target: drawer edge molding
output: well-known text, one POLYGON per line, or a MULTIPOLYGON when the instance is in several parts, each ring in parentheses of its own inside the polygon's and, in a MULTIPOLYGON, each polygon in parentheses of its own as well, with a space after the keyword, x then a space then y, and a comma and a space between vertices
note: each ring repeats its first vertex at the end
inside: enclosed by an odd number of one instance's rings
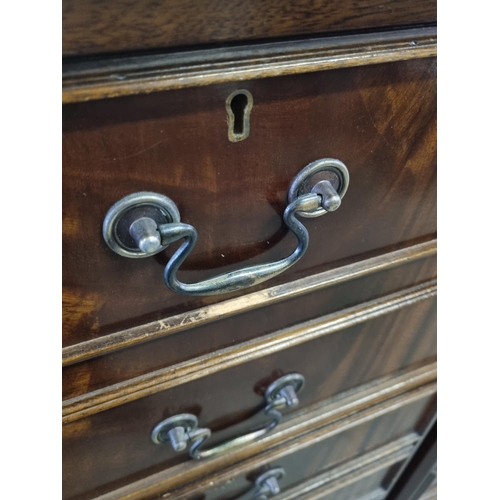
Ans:
MULTIPOLYGON (((398 461, 403 460, 411 454, 420 438, 416 433, 411 433, 388 443, 343 464, 339 464, 305 481, 299 485, 280 494, 274 498, 281 499, 304 498, 300 495, 326 486, 337 480, 350 474, 359 469, 364 469, 367 465, 395 454, 403 456, 398 461)), ((212 475, 203 478, 193 486, 187 485, 171 492, 166 498, 173 500, 187 500, 196 495, 200 495, 208 489, 226 482, 239 476, 246 475, 252 471, 252 467, 235 465, 237 466, 217 474, 216 479, 212 475)), ((268 458, 265 462, 261 460, 260 466, 282 458, 288 454, 292 454, 299 451, 320 441, 315 434, 305 437, 296 448, 289 445, 287 450, 272 458, 268 458)), ((330 432, 324 439, 332 438, 333 433, 330 432)), ((253 469, 257 469, 260 465, 254 464, 253 469)), ((338 433, 348 429, 340 429, 338 433)))
MULTIPOLYGON (((264 465, 281 459, 313 444, 326 439, 403 407, 436 394, 436 366, 433 364, 405 375, 409 379, 406 384, 392 381, 373 385, 361 393, 351 394, 343 398, 335 397, 302 411, 285 421, 282 428, 256 442, 227 454, 204 461, 189 461, 151 475, 101 496, 98 500, 124 499, 129 500, 142 499, 172 491, 172 498, 184 500, 209 488, 250 472, 264 465), (435 377, 427 383, 424 379, 424 369, 426 377, 435 377), (215 483, 212 474, 217 474, 215 483), (410 377, 418 372, 420 376, 410 377)), ((419 433, 413 432, 403 438, 405 447, 416 443, 420 438, 419 433)))
POLYGON ((62 353, 62 364, 65 366, 83 361, 152 340, 233 316, 238 314, 274 304, 310 293, 357 278, 397 267, 418 260, 435 255, 437 251, 437 239, 426 242, 367 259, 293 281, 207 306, 118 332, 63 348, 62 353))
POLYGON ((278 352, 370 320, 374 319, 435 296, 437 292, 436 279, 423 284, 328 315, 245 342, 226 348, 122 382, 63 401, 63 424, 89 416, 96 413, 184 384, 229 368, 278 352))
MULTIPOLYGON (((413 449, 412 445, 405 444, 405 437, 381 448, 349 462, 343 466, 338 467, 312 478, 312 479, 278 495, 273 498, 277 500, 293 500, 298 499, 319 500, 341 488, 345 487, 373 474, 405 460, 412 453, 413 449)), ((372 500, 383 498, 388 493, 379 490, 367 496, 363 496, 360 500, 372 500)))
POLYGON ((437 28, 425 27, 384 32, 269 43, 259 43, 251 45, 179 52, 157 55, 71 62, 63 64, 62 96, 63 104, 153 92, 219 83, 302 73, 437 56, 437 28))

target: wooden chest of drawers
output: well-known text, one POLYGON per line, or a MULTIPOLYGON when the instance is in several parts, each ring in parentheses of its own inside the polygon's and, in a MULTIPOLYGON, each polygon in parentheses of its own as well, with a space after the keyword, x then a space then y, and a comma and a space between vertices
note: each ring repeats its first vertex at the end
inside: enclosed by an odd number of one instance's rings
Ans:
POLYGON ((107 3, 64 1, 63 142, 63 490, 65 500, 136 498, 140 499, 333 498, 337 499, 386 498, 393 485, 404 480, 406 465, 436 418, 436 143, 436 76, 434 10, 432 2, 394 8, 369 2, 305 5, 262 6, 238 3, 229 7, 202 1, 172 4, 140 2, 131 6, 120 0, 107 3), (334 158, 296 193, 302 207, 315 205, 333 211, 316 218, 296 216, 301 226, 295 230, 290 184, 307 165, 334 158), (195 227, 199 238, 177 272, 179 280, 192 285, 222 273, 226 276, 200 294, 174 280, 179 244, 191 237, 195 227), (155 193, 171 200, 179 211, 147 201, 121 209, 116 203, 135 193, 155 193), (278 261, 303 251, 299 261, 259 283, 257 277, 278 261), (228 21, 229 12, 243 15, 240 25, 228 21), (144 258, 127 258, 119 253, 143 253, 144 258), (134 7, 110 29, 113 18, 134 7), (131 227, 138 222, 143 225, 139 237, 131 227), (201 47, 220 42, 235 45, 201 47))

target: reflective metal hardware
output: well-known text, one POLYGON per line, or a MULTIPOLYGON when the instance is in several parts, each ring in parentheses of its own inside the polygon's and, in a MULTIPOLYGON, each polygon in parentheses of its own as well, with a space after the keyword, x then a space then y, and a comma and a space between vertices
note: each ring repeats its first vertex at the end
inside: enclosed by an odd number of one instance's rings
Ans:
POLYGON ((163 250, 170 244, 182 239, 183 243, 170 259, 164 270, 164 281, 169 288, 178 293, 190 295, 210 295, 226 293, 243 289, 266 281, 288 269, 304 255, 309 243, 309 233, 303 224, 297 220, 297 216, 308 218, 317 217, 338 209, 349 185, 349 173, 346 166, 337 159, 320 159, 306 166, 294 179, 289 189, 288 198, 289 203, 284 212, 283 221, 298 239, 298 247, 288 256, 278 261, 249 267, 227 273, 196 283, 188 284, 180 282, 177 278, 177 271, 195 246, 197 239, 197 231, 193 226, 180 222, 180 214, 174 202, 165 196, 156 193, 142 192, 127 196, 111 207, 104 220, 103 229, 103 237, 110 248, 119 255, 134 258, 142 258, 152 256, 163 250))
POLYGON ((297 394, 304 386, 305 381, 303 376, 297 372, 281 377, 268 386, 264 395, 265 406, 262 411, 267 416, 272 418, 271 422, 264 426, 249 433, 204 450, 199 449, 212 434, 209 428, 198 428, 198 421, 195 415, 187 414, 178 414, 161 422, 152 430, 151 439, 155 444, 170 444, 175 451, 182 451, 187 447, 188 443, 192 443, 189 449, 190 456, 197 459, 212 457, 232 450, 241 446, 255 441, 272 430, 281 422, 282 416, 280 410, 298 405, 299 401, 297 394))
POLYGON ((257 500, 267 500, 272 496, 278 495, 280 492, 280 487, 278 482, 285 474, 284 468, 279 467, 275 467, 261 474, 254 482, 254 489, 249 494, 245 494, 238 500, 243 500, 247 498, 251 498, 257 500))
POLYGON ((322 197, 322 204, 316 210, 303 212, 299 211, 297 215, 307 218, 311 218, 318 217, 336 209, 340 206, 340 201, 344 196, 348 188, 350 179, 348 169, 340 160, 327 158, 315 161, 304 168, 294 179, 289 189, 288 196, 288 202, 291 203, 304 194, 312 192, 319 193, 322 197), (338 198, 334 197, 333 191, 337 192, 338 198), (330 184, 331 188, 326 185, 330 184))
POLYGON ((151 219, 156 225, 156 232, 159 226, 166 224, 176 224, 180 222, 180 214, 174 202, 165 196, 156 193, 146 192, 138 192, 125 197, 113 205, 108 212, 103 223, 103 237, 109 247, 116 253, 124 257, 135 258, 142 258, 149 257, 163 250, 168 246, 162 243, 159 247, 142 243, 152 236, 152 229, 149 221, 141 224, 135 224, 142 218, 151 219))
POLYGON ((254 482, 256 489, 252 497, 258 500, 267 500, 271 496, 276 495, 280 493, 280 487, 278 481, 280 479, 286 474, 283 468, 274 468, 267 471, 260 475, 254 482))

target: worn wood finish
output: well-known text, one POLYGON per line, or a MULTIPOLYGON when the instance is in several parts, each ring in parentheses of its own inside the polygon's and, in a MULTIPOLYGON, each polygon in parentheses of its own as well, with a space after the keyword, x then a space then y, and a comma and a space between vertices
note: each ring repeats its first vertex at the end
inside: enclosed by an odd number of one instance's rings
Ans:
MULTIPOLYGON (((411 289, 400 292, 348 309, 265 336, 258 339, 207 354, 161 370, 76 397, 63 403, 63 422, 65 423, 171 388, 194 381, 206 376, 306 343, 348 329, 343 335, 352 335, 354 331, 364 331, 356 326, 368 322, 364 327, 365 332, 372 332, 374 336, 379 334, 373 320, 410 306, 434 296, 436 292, 435 283, 418 285, 411 289)), ((435 337, 434 313, 432 301, 430 305, 426 304, 421 310, 430 317, 412 316, 413 310, 403 315, 410 324, 406 328, 406 333, 413 332, 427 337, 423 344, 433 352, 435 348, 430 340, 435 337), (421 331, 424 324, 427 330, 421 331)), ((338 356, 347 356, 347 352, 341 346, 338 356)), ((393 328, 401 328, 397 322, 393 328)))
MULTIPOLYGON (((375 273, 318 291, 306 297, 294 298, 268 308, 253 309, 244 313, 211 323, 201 322, 199 327, 174 335, 169 332, 167 336, 153 342, 143 343, 136 347, 116 352, 66 367, 63 373, 63 399, 67 400, 139 377, 148 375, 148 381, 155 377, 155 372, 173 367, 176 372, 180 364, 201 356, 208 356, 213 358, 212 353, 226 348, 230 350, 237 349, 236 345, 287 328, 297 331, 295 326, 299 323, 321 317, 362 302, 384 297, 396 291, 401 291, 416 283, 422 284, 436 277, 436 259, 433 257, 404 265, 386 272, 375 273)), ((166 325, 172 325, 175 332, 180 318, 173 318, 172 322, 165 320, 166 325)), ((229 304, 222 303, 210 307, 225 311, 224 306, 229 304)), ((145 325, 150 331, 159 325, 145 325)), ((244 303, 243 298, 232 299, 244 303)), ((349 312, 345 313, 342 318, 349 317, 349 312)), ((142 333, 138 328, 134 333, 142 333)), ((129 338, 124 335, 120 340, 129 338)))
MULTIPOLYGON (((256 337, 259 333, 274 330, 338 309, 382 295, 435 277, 435 257, 421 262, 415 262, 435 255, 437 248, 436 239, 343 266, 239 297, 169 317, 150 323, 64 348, 63 353, 63 366, 83 361, 88 359, 195 328, 196 339, 185 344, 191 348, 184 356, 191 357, 222 348, 226 338, 209 341, 215 333, 230 328, 238 337, 231 336, 231 343, 248 339, 244 334, 249 328, 248 313, 252 313, 251 336, 256 337), (261 312, 256 310, 293 299, 297 300, 261 312), (304 295, 327 289, 331 289, 304 299, 304 295), (382 273, 404 264, 408 264, 397 271, 382 273), (208 326, 211 322, 219 322, 215 325, 208 326), (267 326, 258 324, 264 320, 267 326), (223 322, 228 317, 233 320, 223 322)), ((153 350, 149 349, 147 356, 149 363, 159 350, 171 357, 161 359, 163 365, 182 361, 184 346, 176 342, 175 349, 169 349, 168 345, 159 346, 155 344, 153 350)), ((138 350, 133 351, 134 366, 138 369, 138 350)), ((155 369, 149 365, 147 370, 155 369)), ((146 348, 154 346, 149 343, 146 348)))
MULTIPOLYGON (((407 264, 392 270, 371 275, 345 283, 314 293, 309 296, 287 301, 272 307, 249 311, 224 321, 219 321, 186 331, 179 335, 169 335, 154 342, 144 343, 132 349, 127 349, 81 363, 66 367, 63 373, 63 399, 68 400, 139 377, 147 376, 149 382, 160 373, 165 373, 171 369, 176 372, 181 368, 181 364, 204 355, 214 361, 213 353, 226 348, 230 353, 240 349, 236 345, 288 328, 295 333, 302 330, 295 328, 298 323, 328 315, 335 311, 358 303, 384 297, 392 292, 403 290, 415 283, 424 283, 436 277, 436 258, 432 258, 407 264)), ((294 341, 298 341, 305 336, 301 333, 294 341)), ((341 318, 348 318, 350 313, 347 311, 341 318)), ((361 312, 362 309, 354 309, 351 313, 361 312)), ((271 342, 277 338, 272 336, 267 339, 271 342)), ((346 327, 349 323, 344 321, 341 327, 346 327)), ((377 315, 381 311, 377 305, 377 315)), ((361 316, 367 318, 370 314, 361 316)))
POLYGON ((391 443, 389 445, 357 459, 350 461, 344 465, 319 475, 292 489, 276 496, 276 500, 355 500, 380 500, 386 497, 387 487, 390 483, 394 473, 402 467, 405 459, 411 451, 412 447, 403 447, 404 440, 391 443), (392 453, 388 452, 392 449, 392 453))
MULTIPOLYGON (((243 382, 254 374, 242 379, 241 374, 232 372, 226 374, 233 382, 233 387, 221 387, 219 380, 212 380, 209 386, 213 392, 207 392, 207 387, 202 387, 202 394, 196 394, 188 387, 181 391, 172 390, 166 393, 139 400, 66 425, 63 431, 63 453, 65 458, 64 479, 65 498, 92 496, 98 492, 109 491, 140 478, 168 468, 187 460, 186 453, 176 454, 170 449, 152 444, 148 436, 152 428, 167 416, 183 412, 193 412, 200 415, 200 425, 209 427, 216 432, 214 440, 223 440, 246 432, 255 425, 263 424, 262 415, 255 415, 261 404, 261 398, 253 394, 249 387, 247 399, 242 397, 242 389, 248 385, 243 382), (186 393, 192 396, 188 399, 186 393)), ((324 377, 321 370, 317 369, 316 379, 306 374, 310 389, 301 396, 301 403, 306 406, 338 392, 330 377, 324 377), (323 388, 319 386, 318 377, 324 384, 323 388)), ((233 454, 224 458, 234 460, 238 453, 233 454)), ((240 453, 249 453, 250 449, 244 448, 240 453)), ((356 377, 364 381, 362 376, 356 377)))
POLYGON ((420 387, 435 380, 436 374, 435 364, 417 370, 405 372, 397 377, 387 377, 373 384, 358 388, 351 393, 311 406, 306 409, 298 409, 293 418, 287 419, 272 434, 245 448, 224 456, 201 462, 191 460, 149 476, 143 479, 119 489, 108 495, 108 499, 115 497, 131 499, 148 498, 162 492, 175 490, 181 492, 192 491, 192 488, 207 489, 210 485, 205 482, 206 477, 213 477, 215 472, 219 475, 216 484, 250 473, 264 464, 270 463, 299 449, 295 447, 307 446, 312 439, 324 437, 323 431, 326 425, 332 424, 331 432, 345 432, 350 427, 358 425, 373 418, 374 413, 368 408, 381 404, 375 411, 377 415, 384 414, 389 407, 393 407, 392 403, 384 404, 389 399, 406 394, 398 403, 409 402, 408 397, 413 401, 430 395, 427 388, 420 387), (186 483, 190 483, 188 490, 183 489, 186 483), (412 396, 408 394, 418 388, 412 396))
POLYGON ((138 2, 127 0, 109 0, 104 3, 97 0, 63 0, 63 55, 69 55, 129 51, 191 45, 222 43, 324 33, 436 22, 436 0, 422 0, 416 4, 408 0, 345 0, 341 2, 296 0, 277 0, 271 3, 261 0, 236 0, 230 3, 220 0, 146 0, 138 2))
MULTIPOLYGON (((146 422, 151 411, 145 411, 131 419, 142 420, 138 440, 130 429, 122 427, 128 420, 115 420, 103 426, 97 421, 82 421, 65 426, 64 445, 65 462, 64 479, 65 498, 89 498, 100 492, 111 491, 122 485, 129 484, 122 489, 111 494, 121 498, 140 498, 174 488, 247 459, 253 467, 265 460, 273 460, 301 448, 305 435, 312 437, 311 432, 316 432, 314 439, 323 439, 388 413, 400 407, 426 400, 435 392, 435 383, 404 393, 401 384, 388 387, 385 380, 386 389, 381 392, 374 386, 365 390, 366 399, 347 394, 346 398, 336 398, 330 405, 313 406, 309 412, 306 406, 298 414, 294 424, 282 424, 280 430, 253 444, 214 459, 202 461, 187 460, 185 454, 175 454, 166 448, 149 443, 150 422, 146 422), (296 440, 291 451, 285 452, 283 446, 291 439, 296 440), (331 425, 331 434, 325 432, 325 424, 331 425), (121 431, 113 430, 120 421, 121 431), (389 397, 398 391, 402 396, 389 397), (141 477, 145 478, 135 483, 131 482, 141 477), (374 399, 382 402, 373 406, 374 399), (254 460, 256 453, 260 457, 254 460)), ((236 434, 258 422, 260 418, 254 418, 252 422, 232 428, 230 433, 219 433, 214 439, 223 439, 236 434)), ((417 416, 412 410, 410 420, 418 427, 415 423, 424 413, 425 404, 417 416)))
POLYGON ((114 59, 75 60, 63 64, 63 103, 68 103, 211 84, 301 73, 435 56, 437 52, 437 36, 435 27, 326 38, 279 42, 220 48, 178 52, 137 57, 118 57, 114 59))
POLYGON ((63 109, 63 210, 64 346, 71 345, 245 294, 241 292, 225 297, 197 298, 177 295, 164 287, 162 273, 167 256, 138 260, 120 258, 108 249, 101 236, 101 223, 109 207, 124 195, 146 189, 163 193, 179 203, 182 219, 199 229, 199 243, 181 270, 180 278, 190 282, 247 265, 279 259, 295 247, 294 237, 283 230, 282 218, 288 186, 296 173, 312 160, 333 155, 346 163, 351 173, 351 184, 339 212, 306 222, 312 241, 304 258, 294 267, 271 282, 272 286, 426 240, 435 236, 435 59, 422 59, 410 61, 227 84, 67 105, 63 109), (254 95, 250 138, 236 143, 227 140, 225 97, 242 85, 254 95))
MULTIPOLYGON (((384 445, 376 444, 372 439, 372 444, 367 446, 359 442, 348 450, 344 449, 344 455, 341 461, 331 456, 338 453, 331 448, 335 446, 342 447, 342 441, 371 439, 365 434, 366 428, 371 428, 374 432, 376 425, 375 420, 337 435, 333 438, 329 438, 319 441, 314 441, 308 446, 281 458, 275 463, 269 463, 251 473, 229 480, 218 486, 202 490, 201 484, 189 492, 189 485, 181 489, 168 492, 159 497, 171 500, 194 500, 199 497, 205 500, 221 500, 238 498, 251 490, 254 478, 267 469, 274 467, 282 467, 285 471, 285 476, 280 480, 281 496, 288 498, 295 498, 298 492, 310 492, 331 484, 335 481, 358 470, 397 453, 403 457, 413 449, 418 438, 416 434, 412 433, 384 442, 384 445)), ((389 414, 382 418, 376 419, 381 426, 390 425, 389 421, 397 419, 396 413, 400 413, 399 418, 404 418, 401 409, 389 414)), ((207 486, 210 480, 218 482, 218 475, 206 477, 204 481, 207 486)), ((394 435, 400 433, 402 428, 398 428, 394 435)), ((382 434, 388 429, 381 429, 382 434)))
POLYGON ((362 467, 357 468, 354 461, 351 466, 354 470, 339 477, 341 470, 331 472, 335 479, 330 480, 327 474, 283 494, 276 496, 276 500, 355 500, 381 500, 385 498, 386 492, 384 486, 388 481, 393 473, 401 467, 406 456, 409 452, 409 449, 399 451, 388 457, 362 467))

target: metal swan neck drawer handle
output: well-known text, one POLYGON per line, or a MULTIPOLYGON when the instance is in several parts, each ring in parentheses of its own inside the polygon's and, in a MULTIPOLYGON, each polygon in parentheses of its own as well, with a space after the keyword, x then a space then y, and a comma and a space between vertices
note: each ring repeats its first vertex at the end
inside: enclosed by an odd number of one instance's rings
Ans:
POLYGON ((248 492, 237 498, 237 500, 267 500, 272 496, 278 495, 281 491, 280 486, 278 481, 285 476, 285 470, 281 467, 274 467, 262 473, 255 479, 253 488, 248 492))
POLYGON ((187 284, 178 280, 177 271, 194 247, 197 240, 197 231, 193 226, 180 222, 180 214, 174 202, 165 196, 150 192, 139 192, 125 197, 110 208, 103 222, 103 236, 108 246, 119 255, 131 258, 145 258, 161 252, 169 245, 181 239, 185 240, 170 259, 164 270, 164 281, 169 288, 178 293, 197 296, 220 294, 240 290, 266 281, 288 269, 303 256, 309 246, 309 233, 303 224, 297 220, 297 216, 308 218, 318 217, 338 209, 349 185, 349 173, 346 166, 340 161, 335 159, 320 159, 306 166, 293 180, 288 193, 288 204, 284 212, 283 221, 298 239, 298 245, 290 255, 278 261, 249 267, 223 274, 197 283, 187 284))
POLYGON ((151 434, 151 440, 156 444, 169 444, 177 452, 183 451, 190 442, 189 454, 192 458, 199 459, 217 456, 254 441, 273 430, 282 420, 281 410, 287 407, 293 407, 299 404, 297 394, 304 386, 304 377, 298 373, 291 373, 280 378, 268 386, 264 395, 265 405, 262 412, 272 419, 268 424, 246 434, 206 449, 200 449, 211 435, 211 430, 207 428, 199 428, 196 416, 189 414, 180 414, 170 417, 156 425, 151 434))

